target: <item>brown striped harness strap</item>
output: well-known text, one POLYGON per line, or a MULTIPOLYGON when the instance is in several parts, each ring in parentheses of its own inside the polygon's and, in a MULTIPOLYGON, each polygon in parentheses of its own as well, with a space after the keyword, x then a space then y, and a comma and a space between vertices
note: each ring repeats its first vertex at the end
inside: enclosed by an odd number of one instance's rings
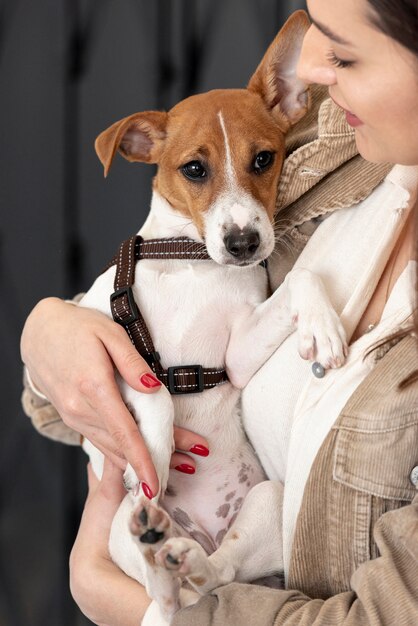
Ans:
POLYGON ((114 291, 110 297, 111 309, 113 319, 124 327, 136 349, 152 369, 160 381, 165 384, 171 394, 181 394, 201 392, 205 390, 227 382, 228 378, 225 370, 220 368, 204 368, 200 365, 188 365, 171 367, 164 369, 161 363, 159 354, 155 348, 147 326, 135 301, 132 288, 134 284, 136 261, 143 259, 175 259, 210 260, 205 245, 185 237, 143 240, 139 235, 135 235, 122 243, 117 254, 104 270, 116 264, 116 273, 114 283, 114 291))

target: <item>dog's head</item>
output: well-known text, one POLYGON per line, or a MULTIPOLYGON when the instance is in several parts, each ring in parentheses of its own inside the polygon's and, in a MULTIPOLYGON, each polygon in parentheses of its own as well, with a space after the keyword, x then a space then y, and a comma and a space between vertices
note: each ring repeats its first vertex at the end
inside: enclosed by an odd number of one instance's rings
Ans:
POLYGON ((274 235, 273 224, 277 185, 285 154, 285 134, 307 111, 309 98, 306 86, 297 79, 296 67, 304 35, 310 23, 304 11, 297 11, 289 19, 274 40, 251 79, 246 90, 216 90, 187 98, 167 112, 149 111, 137 113, 117 122, 99 136, 96 141, 96 150, 107 174, 117 150, 126 160, 158 164, 158 171, 154 180, 154 188, 174 209, 193 221, 212 258, 219 264, 252 265, 268 257, 274 249, 274 235))

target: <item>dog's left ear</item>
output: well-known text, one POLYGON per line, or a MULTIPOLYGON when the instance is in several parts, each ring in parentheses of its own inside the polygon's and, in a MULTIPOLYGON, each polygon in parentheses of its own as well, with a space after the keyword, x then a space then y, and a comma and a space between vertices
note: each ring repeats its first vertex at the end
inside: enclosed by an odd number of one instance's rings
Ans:
POLYGON ((130 162, 157 163, 163 150, 168 115, 166 112, 152 111, 146 112, 136 113, 115 123, 99 135, 95 142, 96 152, 104 167, 106 177, 117 151, 130 162))
POLYGON ((305 11, 299 10, 292 14, 277 35, 268 49, 248 85, 248 90, 259 93, 268 107, 277 118, 285 122, 288 127, 294 124, 302 118, 309 108, 309 92, 306 85, 297 78, 296 69, 301 50, 304 37, 310 25, 309 19, 305 11))

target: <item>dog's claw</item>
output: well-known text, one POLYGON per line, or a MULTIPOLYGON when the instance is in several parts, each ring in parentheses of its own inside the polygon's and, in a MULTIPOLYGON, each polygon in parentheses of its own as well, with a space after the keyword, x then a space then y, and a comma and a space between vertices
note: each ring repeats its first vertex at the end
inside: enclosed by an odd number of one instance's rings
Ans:
POLYGON ((135 472, 130 464, 128 464, 125 471, 123 476, 123 480, 124 486, 127 491, 130 491, 133 496, 138 496, 140 487, 140 484, 137 477, 135 472))

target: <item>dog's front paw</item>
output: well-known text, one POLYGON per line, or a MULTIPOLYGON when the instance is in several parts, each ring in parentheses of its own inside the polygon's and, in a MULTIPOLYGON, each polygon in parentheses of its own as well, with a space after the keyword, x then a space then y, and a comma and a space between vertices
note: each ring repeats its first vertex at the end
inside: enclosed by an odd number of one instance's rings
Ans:
POLYGON ((345 331, 338 316, 332 308, 328 308, 324 306, 317 310, 298 315, 298 350, 302 358, 310 360, 317 360, 325 369, 341 367, 344 363, 348 353, 348 346, 345 331))
POLYGON ((297 325, 298 339, 298 351, 302 358, 317 361, 326 368, 338 368, 344 363, 348 353, 348 347, 345 330, 327 295, 326 291, 319 276, 301 267, 289 273, 287 279, 290 295, 290 308, 293 322, 297 325))

